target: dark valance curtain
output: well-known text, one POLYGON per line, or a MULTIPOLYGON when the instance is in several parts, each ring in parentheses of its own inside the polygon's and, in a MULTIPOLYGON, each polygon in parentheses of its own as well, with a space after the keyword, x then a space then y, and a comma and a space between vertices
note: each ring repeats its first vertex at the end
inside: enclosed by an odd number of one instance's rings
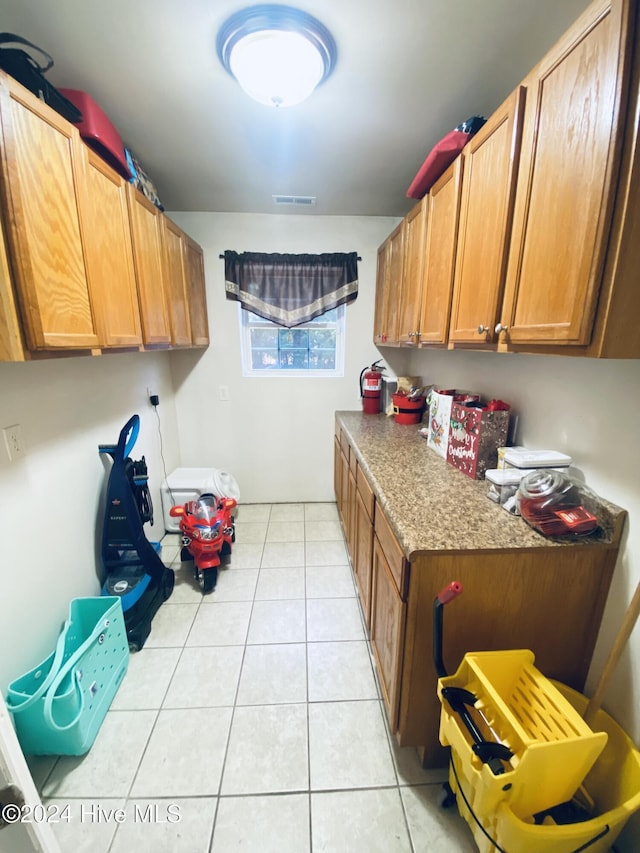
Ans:
POLYGON ((245 252, 240 254, 229 250, 224 252, 226 295, 228 299, 239 301, 245 309, 285 327, 290 328, 307 322, 342 304, 348 303, 356 299, 358 290, 357 269, 357 253, 291 254, 245 252))

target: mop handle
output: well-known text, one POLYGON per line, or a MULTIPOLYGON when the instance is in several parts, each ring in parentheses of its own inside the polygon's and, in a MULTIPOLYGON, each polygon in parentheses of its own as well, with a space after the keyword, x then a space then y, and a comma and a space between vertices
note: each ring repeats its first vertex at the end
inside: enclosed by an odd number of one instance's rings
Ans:
POLYGON ((612 648, 610 652, 594 692, 588 704, 583 717, 587 725, 593 720, 602 703, 605 692, 624 647, 630 637, 640 613, 640 584, 638 584, 632 600, 628 607, 612 648))
POLYGON ((442 645, 443 641, 443 609, 444 605, 451 601, 463 592, 462 584, 456 580, 450 583, 437 594, 434 600, 433 619, 433 656, 435 669, 438 677, 442 678, 448 676, 444 665, 442 645))
POLYGON ((453 581, 440 591, 437 596, 437 600, 441 605, 445 605, 462 593, 463 589, 462 584, 457 581, 453 581))

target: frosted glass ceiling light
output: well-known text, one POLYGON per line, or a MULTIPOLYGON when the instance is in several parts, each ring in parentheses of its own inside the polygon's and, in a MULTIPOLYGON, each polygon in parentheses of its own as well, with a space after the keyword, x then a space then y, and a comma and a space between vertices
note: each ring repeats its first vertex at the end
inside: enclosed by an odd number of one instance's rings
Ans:
POLYGON ((296 105, 306 99, 320 83, 330 75, 335 64, 336 46, 332 36, 321 23, 311 16, 292 7, 275 5, 260 5, 245 9, 231 16, 221 27, 217 40, 217 53, 226 70, 235 78, 246 93, 262 104, 279 107, 296 105))

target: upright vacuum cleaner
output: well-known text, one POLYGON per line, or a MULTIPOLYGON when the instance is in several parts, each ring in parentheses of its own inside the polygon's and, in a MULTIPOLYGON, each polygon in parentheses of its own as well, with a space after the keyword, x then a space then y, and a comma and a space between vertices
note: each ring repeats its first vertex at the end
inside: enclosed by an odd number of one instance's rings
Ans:
POLYGON ((174 586, 174 571, 164 565, 155 547, 146 537, 143 526, 147 522, 153 523, 153 507, 147 483, 147 468, 144 456, 136 462, 129 457, 137 439, 140 421, 136 413, 122 428, 117 445, 99 445, 99 453, 110 455, 113 461, 108 483, 101 553, 105 579, 102 590, 102 595, 119 596, 121 600, 130 651, 137 651, 142 648, 151 630, 152 619, 162 603, 170 597, 174 586))

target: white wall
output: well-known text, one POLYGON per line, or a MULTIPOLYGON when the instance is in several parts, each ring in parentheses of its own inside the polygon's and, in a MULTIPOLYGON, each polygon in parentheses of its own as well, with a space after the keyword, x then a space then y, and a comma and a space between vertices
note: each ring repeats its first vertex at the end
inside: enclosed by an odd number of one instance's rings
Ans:
POLYGON ((46 656, 53 648, 61 625, 68 614, 68 604, 72 597, 99 594, 99 551, 108 468, 98 452, 99 443, 116 443, 121 429, 133 413, 141 415, 141 432, 131 455, 136 459, 146 456, 157 523, 146 531, 150 539, 159 539, 164 533, 158 488, 163 475, 159 447, 158 422, 147 400, 147 386, 159 394, 164 454, 169 471, 179 463, 169 353, 139 353, 0 364, 0 428, 20 423, 26 450, 25 458, 9 463, 0 433, 0 690, 5 696, 7 684, 46 656))
POLYGON ((170 213, 171 217, 204 247, 211 346, 199 356, 187 351, 172 356, 181 458, 184 466, 212 465, 230 472, 238 482, 243 502, 322 501, 333 500, 333 441, 334 410, 359 407, 358 379, 361 369, 380 356, 371 342, 372 336, 377 248, 398 221, 394 218, 194 213, 188 214, 170 213), (345 378, 339 379, 276 377, 243 378, 241 369, 238 303, 225 299, 224 262, 218 257, 226 250, 307 253, 356 251, 359 255, 359 297, 346 307, 345 378), (219 401, 218 386, 229 386, 229 402, 219 401))

